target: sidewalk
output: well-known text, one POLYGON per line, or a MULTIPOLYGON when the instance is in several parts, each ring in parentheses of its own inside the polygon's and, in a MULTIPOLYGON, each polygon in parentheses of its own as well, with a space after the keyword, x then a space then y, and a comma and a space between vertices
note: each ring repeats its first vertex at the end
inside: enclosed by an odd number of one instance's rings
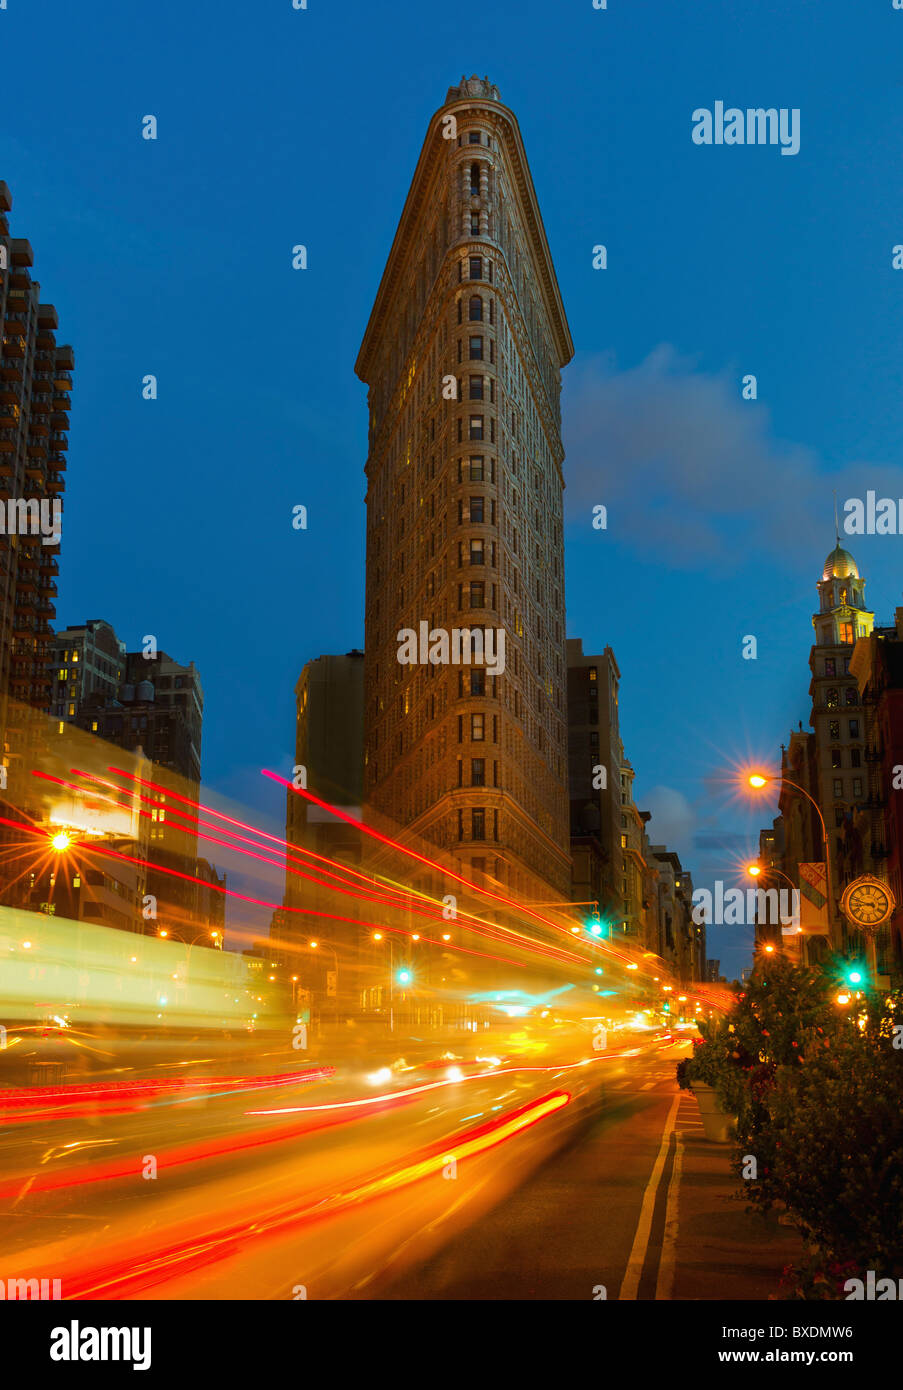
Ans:
POLYGON ((681 1176, 676 1194, 672 1183, 667 1218, 674 1249, 673 1300, 765 1300, 778 1295, 784 1267, 803 1258, 804 1245, 795 1229, 779 1224, 776 1211, 766 1217, 747 1211, 739 1181, 728 1167, 732 1146, 705 1141, 694 1097, 683 1092, 677 1119, 676 1133, 681 1176))

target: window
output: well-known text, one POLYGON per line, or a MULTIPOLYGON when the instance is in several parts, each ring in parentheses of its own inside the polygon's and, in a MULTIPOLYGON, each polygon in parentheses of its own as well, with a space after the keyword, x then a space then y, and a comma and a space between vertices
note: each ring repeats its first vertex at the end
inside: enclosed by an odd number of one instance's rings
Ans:
POLYGON ((824 675, 833 677, 836 673, 836 663, 834 658, 826 658, 824 664, 824 675))
POLYGON ((861 765, 861 754, 858 748, 850 749, 850 766, 853 768, 859 768, 861 765))
POLYGON ((484 461, 482 457, 474 457, 472 456, 469 461, 469 476, 471 482, 484 482, 484 461))
POLYGON ((852 645, 854 641, 854 629, 852 623, 839 623, 839 635, 841 643, 852 645))
POLYGON ((484 543, 482 539, 472 539, 470 542, 470 565, 484 565, 484 543))
POLYGON ((479 787, 485 786, 485 760, 481 758, 471 760, 471 785, 479 787))
POLYGON ((470 191, 472 196, 478 196, 480 192, 480 167, 479 163, 473 163, 470 167, 470 191))
POLYGON ((851 739, 855 739, 859 737, 859 723, 858 719, 850 719, 848 722, 849 736, 851 739))
POLYGON ((844 811, 842 807, 834 807, 835 827, 839 828, 843 825, 844 817, 844 811))
POLYGON ((845 688, 845 702, 848 706, 853 705, 857 705, 859 697, 858 688, 854 686, 849 686, 845 688))
POLYGON ((478 336, 471 336, 469 340, 469 356, 470 360, 483 360, 483 338, 478 336))
POLYGON ((862 780, 856 777, 853 781, 853 796, 856 798, 861 798, 862 794, 862 780))
POLYGON ((479 235, 480 231, 480 221, 478 212, 472 212, 470 219, 470 230, 472 235, 479 235))
POLYGON ((597 731, 590 731, 589 738, 589 745, 592 752, 597 752, 599 745, 599 735, 597 731))
POLYGON ((483 608, 485 605, 485 584, 481 581, 471 581, 470 586, 469 605, 471 609, 483 608))
POLYGON ((840 738, 840 730, 839 721, 835 720, 830 720, 828 726, 829 738, 833 740, 840 738))
POLYGON ((485 696, 485 671, 482 669, 473 669, 470 674, 470 694, 473 696, 485 696))
POLYGON ((481 376, 470 376, 469 381, 469 400, 484 400, 484 378, 481 376))
POLYGON ((842 779, 834 779, 833 786, 833 793, 835 797, 839 798, 843 796, 843 784, 842 779))
POLYGON ((482 440, 484 436, 483 429, 483 416, 471 416, 469 423, 469 438, 472 440, 482 440))
POLYGON ((627 834, 621 834, 620 839, 621 847, 626 849, 627 845, 627 834))
POLYGON ((471 813, 471 838, 474 840, 481 840, 485 839, 485 808, 472 808, 471 813))
POLYGON ((482 280, 482 257, 469 257, 469 263, 470 267, 469 276, 471 280, 482 280))
POLYGON ((469 499, 469 515, 471 523, 483 523, 484 519, 484 498, 481 496, 474 496, 469 499))
POLYGON ((481 713, 472 713, 470 717, 470 736, 472 741, 483 741, 485 736, 484 727, 484 715, 481 713))
POLYGON ((837 708, 839 704, 839 693, 837 687, 831 687, 826 692, 825 701, 827 708, 837 708))
POLYGON ((481 322, 483 319, 483 301, 480 296, 476 295, 470 298, 469 303, 469 321, 474 322, 481 322))
POLYGON ((831 750, 831 764, 833 769, 838 769, 842 767, 842 752, 839 748, 831 750))
POLYGON ((478 145, 482 143, 482 139, 481 132, 477 131, 470 131, 468 134, 468 140, 471 145, 478 145))
POLYGON ((597 668, 593 667, 589 667, 588 677, 591 684, 595 684, 597 681, 597 668))

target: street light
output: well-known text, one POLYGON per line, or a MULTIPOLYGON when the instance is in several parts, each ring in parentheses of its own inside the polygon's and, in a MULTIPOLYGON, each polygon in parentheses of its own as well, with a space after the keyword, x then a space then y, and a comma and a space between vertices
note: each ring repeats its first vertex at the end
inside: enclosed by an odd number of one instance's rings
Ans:
POLYGON ((61 830, 51 837, 51 842, 52 848, 58 853, 62 853, 70 847, 71 843, 71 837, 68 831, 61 830))
MULTIPOLYGON (((802 787, 782 775, 780 779, 782 786, 790 787, 806 797, 815 810, 822 828, 825 859, 829 938, 833 930, 835 914, 834 907, 834 895, 829 843, 826 825, 820 807, 813 797, 802 787)), ((779 780, 773 775, 757 773, 749 775, 748 780, 750 786, 757 789, 764 787, 767 782, 779 780)))

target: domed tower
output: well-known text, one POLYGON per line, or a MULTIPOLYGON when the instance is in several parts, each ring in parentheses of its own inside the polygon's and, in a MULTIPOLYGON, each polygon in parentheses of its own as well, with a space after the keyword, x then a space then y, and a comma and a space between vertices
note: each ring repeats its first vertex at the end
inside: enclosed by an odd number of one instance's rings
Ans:
MULTIPOLYGON (((815 733, 815 757, 819 802, 829 839, 835 904, 839 899, 842 886, 837 876, 843 855, 842 832, 844 822, 868 796, 864 715, 857 682, 850 672, 850 662, 856 641, 871 634, 875 615, 865 607, 865 583, 851 554, 840 546, 839 536, 835 547, 826 558, 821 578, 817 583, 819 608, 812 618, 816 639, 810 653, 812 711, 809 719, 815 733)), ((839 921, 833 923, 835 938, 842 928, 839 921)), ((831 939, 835 950, 843 943, 838 939, 831 939)))
POLYGON ((816 645, 821 646, 839 645, 851 647, 859 637, 868 635, 872 631, 874 614, 865 609, 865 583, 851 554, 840 546, 839 541, 835 548, 826 558, 821 579, 816 585, 820 599, 819 611, 811 618, 816 631, 816 645))

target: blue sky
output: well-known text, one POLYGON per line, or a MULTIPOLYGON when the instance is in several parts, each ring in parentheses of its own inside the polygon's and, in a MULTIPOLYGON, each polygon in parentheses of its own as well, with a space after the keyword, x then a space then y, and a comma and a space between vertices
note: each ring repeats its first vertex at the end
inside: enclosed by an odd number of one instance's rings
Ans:
MULTIPOLYGON (((162 1, 150 7, 11 0, 0 16, 4 104, 0 170, 13 192, 12 233, 32 241, 37 274, 76 356, 58 620, 107 617, 132 648, 151 631, 176 659, 197 661, 205 689, 204 779, 278 820, 282 804, 256 771, 293 762, 293 684, 305 659, 361 644, 367 393, 352 368, 429 118, 462 73, 489 74, 520 122, 577 351, 565 375, 568 630, 593 651, 612 643, 622 670, 621 727, 656 838, 669 838, 702 884, 725 872, 738 851, 694 847, 695 835, 755 836, 770 815, 744 809, 712 781, 731 760, 770 755, 808 710, 808 651, 817 577, 832 542, 832 496, 903 495, 902 273, 891 270, 892 245, 903 241, 903 186, 900 179, 903 16, 889 0, 853 7, 840 0, 697 0, 691 7, 650 0, 486 2, 468 14, 439 4, 316 0, 297 12, 288 0, 162 1), (698 147, 689 139, 693 109, 725 104, 800 108, 801 153, 785 158, 776 147, 698 147), (592 503, 609 506, 609 531, 591 530, 592 503), (742 402, 739 379, 756 373, 760 399, 742 402), (291 507, 308 506, 309 530, 291 530, 291 507), (294 244, 309 247, 309 270, 291 270, 294 244), (159 400, 141 400, 144 374, 159 377, 159 400), (740 659, 743 635, 758 636, 758 660, 740 659), (159 140, 141 139, 141 117, 157 116, 159 140), (592 270, 592 246, 607 245, 609 269, 592 270)), ((880 623, 903 601, 903 537, 850 541, 880 623)), ((738 928, 713 932, 709 950, 737 972, 749 946, 738 928)))

